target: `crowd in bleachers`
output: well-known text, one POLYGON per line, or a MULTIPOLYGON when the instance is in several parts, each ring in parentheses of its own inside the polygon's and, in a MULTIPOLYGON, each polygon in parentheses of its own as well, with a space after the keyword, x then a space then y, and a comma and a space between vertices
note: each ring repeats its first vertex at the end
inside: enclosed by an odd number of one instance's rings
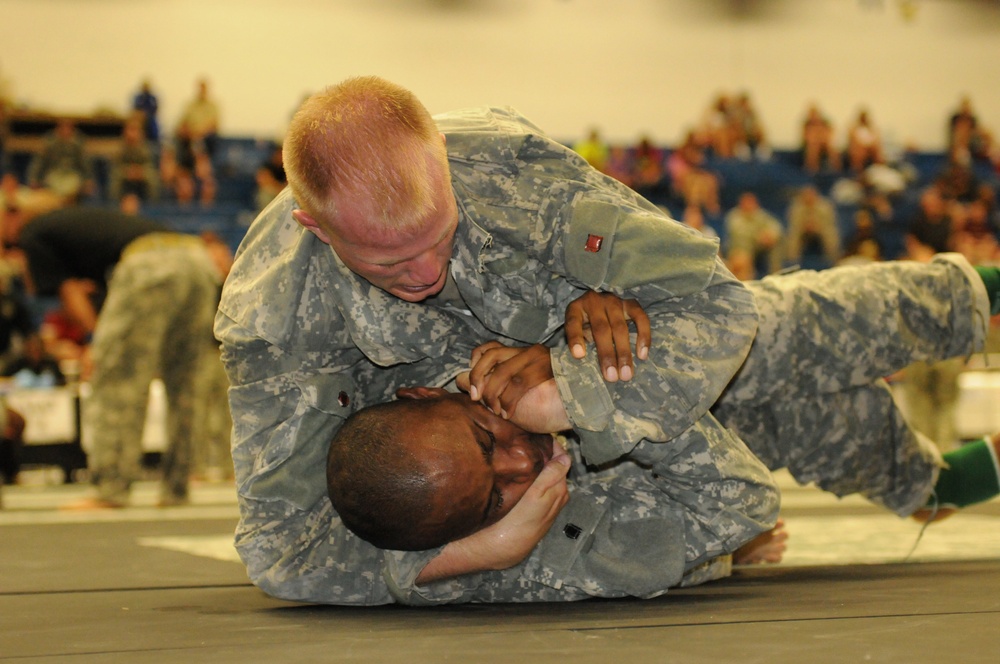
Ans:
POLYGON ((750 279, 793 266, 820 269, 851 261, 908 258, 922 259, 937 251, 960 251, 979 263, 997 261, 998 212, 996 202, 1000 170, 1000 153, 989 130, 978 118, 968 97, 961 99, 954 112, 941 118, 948 148, 940 152, 923 152, 885 145, 872 111, 863 107, 840 133, 815 102, 806 106, 797 150, 776 150, 771 146, 765 126, 748 94, 717 96, 672 149, 655 145, 642 136, 634 146, 606 144, 597 129, 572 146, 594 166, 636 190, 680 220, 721 238, 723 255, 736 274, 750 279))

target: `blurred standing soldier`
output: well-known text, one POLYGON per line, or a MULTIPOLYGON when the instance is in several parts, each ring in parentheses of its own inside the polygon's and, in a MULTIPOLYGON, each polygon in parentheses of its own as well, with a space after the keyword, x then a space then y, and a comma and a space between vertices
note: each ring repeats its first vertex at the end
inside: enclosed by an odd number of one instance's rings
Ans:
POLYGON ((115 508, 127 505, 131 485, 140 475, 141 445, 150 381, 159 375, 165 384, 168 404, 168 447, 164 456, 160 506, 176 505, 187 501, 196 371, 206 335, 211 329, 220 284, 226 273, 229 249, 216 241, 168 231, 154 221, 102 208, 70 207, 31 218, 7 219, 8 241, 18 242, 25 254, 36 293, 41 296, 59 296, 68 315, 92 337, 89 364, 85 359, 84 376, 90 371, 91 394, 84 411, 84 423, 95 439, 87 461, 97 495, 66 506, 75 509, 115 508), (104 294, 103 305, 96 304, 104 294))
POLYGON ((158 98, 152 90, 150 81, 147 79, 142 82, 139 92, 134 96, 132 106, 133 110, 141 113, 143 120, 144 133, 147 140, 152 144, 158 144, 159 140, 159 126, 157 117, 158 107, 158 98))

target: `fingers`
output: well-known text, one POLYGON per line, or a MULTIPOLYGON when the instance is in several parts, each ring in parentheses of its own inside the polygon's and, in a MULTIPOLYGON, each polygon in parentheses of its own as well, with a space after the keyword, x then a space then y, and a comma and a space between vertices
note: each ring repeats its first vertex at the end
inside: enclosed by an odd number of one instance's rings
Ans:
POLYGON ((482 377, 477 390, 480 400, 493 411, 506 419, 514 412, 520 399, 533 388, 553 378, 549 349, 539 344, 526 348, 493 348, 486 351, 471 372, 470 377, 473 384, 482 377))
POLYGON ((651 329, 649 317, 636 299, 624 300, 614 294, 588 291, 567 306, 564 332, 572 354, 577 359, 585 357, 588 337, 592 339, 595 345, 600 369, 606 381, 613 382, 620 380, 629 381, 634 375, 634 357, 647 360, 651 339, 651 329), (633 356, 630 340, 629 321, 634 324, 636 331, 635 355, 633 356))
POLYGON ((541 528, 547 530, 551 523, 568 500, 569 494, 567 483, 567 475, 571 464, 569 456, 563 452, 550 460, 544 467, 524 497, 530 497, 528 501, 522 500, 514 509, 523 503, 531 512, 541 528))
MULTIPOLYGON (((490 341, 472 351, 472 367, 469 371, 469 395, 473 401, 479 401, 483 399, 483 394, 494 368, 498 364, 510 357, 517 354, 522 348, 509 348, 496 341, 490 341)), ((490 385, 492 401, 503 391, 506 386, 498 383, 490 385)), ((486 405, 492 409, 494 404, 486 401, 486 405)), ((493 411, 499 414, 499 410, 493 411)))
POLYGON ((459 389, 464 392, 469 393, 471 392, 471 385, 470 376, 469 372, 461 372, 456 378, 456 384, 459 389))
POLYGON ((634 323, 636 330, 636 355, 639 359, 644 360, 648 358, 648 352, 651 342, 651 326, 649 317, 639 303, 634 298, 623 302, 625 316, 630 319, 634 323))
MULTIPOLYGON (((579 298, 568 305, 565 316, 565 325, 564 332, 573 357, 581 359, 585 356, 587 339, 585 333, 585 325, 587 321, 587 316, 583 304, 583 298, 579 298)), ((584 297, 590 295, 590 291, 584 297)))

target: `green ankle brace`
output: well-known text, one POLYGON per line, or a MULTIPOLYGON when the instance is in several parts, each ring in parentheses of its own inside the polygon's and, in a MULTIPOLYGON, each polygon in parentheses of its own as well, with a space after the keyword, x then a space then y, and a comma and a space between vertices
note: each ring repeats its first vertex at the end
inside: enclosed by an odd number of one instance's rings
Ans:
POLYGON ((960 508, 990 499, 1000 493, 1000 468, 993 445, 987 440, 979 440, 942 455, 946 464, 942 469, 927 507, 934 507, 936 498, 936 506, 940 508, 945 507, 960 508))
POLYGON ((985 266, 975 266, 975 269, 982 279, 986 288, 991 305, 991 315, 995 315, 1000 314, 1000 268, 985 266))

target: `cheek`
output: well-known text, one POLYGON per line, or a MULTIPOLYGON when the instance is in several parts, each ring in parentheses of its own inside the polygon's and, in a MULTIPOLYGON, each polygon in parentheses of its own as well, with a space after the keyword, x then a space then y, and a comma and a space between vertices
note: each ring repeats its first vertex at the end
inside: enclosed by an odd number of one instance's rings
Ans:
POLYGON ((510 512, 514 507, 524 496, 531 485, 530 481, 524 483, 510 484, 502 488, 503 504, 500 510, 497 510, 497 515, 492 521, 498 520, 510 512))

